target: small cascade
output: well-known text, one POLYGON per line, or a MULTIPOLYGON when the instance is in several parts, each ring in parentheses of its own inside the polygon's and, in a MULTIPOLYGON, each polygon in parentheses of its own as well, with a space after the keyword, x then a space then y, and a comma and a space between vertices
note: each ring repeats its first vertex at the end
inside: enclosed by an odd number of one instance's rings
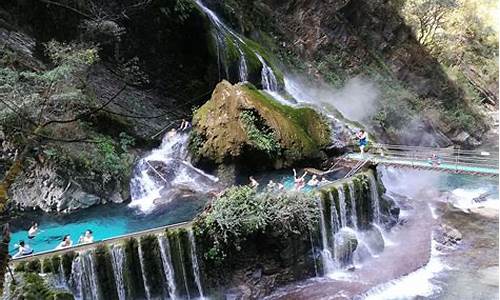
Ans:
POLYGON ((191 299, 190 292, 189 294, 189 289, 186 272, 184 259, 183 258, 183 253, 182 246, 180 240, 181 239, 177 239, 177 244, 178 250, 180 254, 180 261, 181 269, 183 277, 183 281, 185 286, 186 294, 187 299, 191 299))
POLYGON ((111 253, 113 272, 116 285, 118 297, 119 300, 126 300, 126 294, 123 274, 124 260, 124 252, 122 247, 116 246, 112 246, 111 253))
POLYGON ((139 240, 138 245, 139 260, 140 264, 142 277, 144 284, 146 295, 146 299, 149 300, 151 299, 151 290, 149 285, 148 284, 145 271, 144 264, 144 257, 141 243, 139 240))
POLYGON ((263 89, 272 92, 277 92, 278 90, 278 85, 276 77, 273 71, 266 63, 262 56, 257 53, 255 53, 262 65, 261 77, 261 81, 263 89))
POLYGON ((186 133, 177 133, 174 135, 166 134, 160 147, 154 150, 148 155, 139 161, 134 170, 134 175, 130 184, 131 196, 132 200, 129 206, 138 208, 142 213, 148 213, 155 209, 156 205, 166 204, 182 194, 182 192, 187 190, 201 193, 205 193, 213 189, 218 179, 194 167, 189 161, 188 149, 187 148, 189 135, 186 133))
POLYGON ((333 234, 337 232, 340 230, 341 226, 337 210, 334 199, 334 198, 331 192, 329 195, 330 196, 331 204, 331 221, 332 234, 333 234))
POLYGON ((165 276, 168 287, 169 298, 173 300, 177 300, 177 290, 175 280, 174 268, 172 263, 171 256, 170 245, 168 239, 163 235, 159 235, 158 238, 162 263, 165 276))
POLYGON ((93 252, 89 251, 85 251, 87 252, 82 252, 73 260, 72 265, 71 277, 70 280, 72 288, 74 291, 76 299, 82 299, 99 300, 99 285, 97 276, 96 271, 96 266, 94 257, 93 252))
POLYGON ((189 229, 188 233, 190 244, 191 252, 191 256, 193 272, 195 280, 200 297, 200 299, 205 299, 201 282, 201 279, 199 265, 197 257, 196 244, 194 236, 192 229, 189 229))
POLYGON ((62 259, 59 259, 58 274, 57 279, 56 286, 63 288, 67 288, 68 287, 68 283, 66 279, 63 266, 62 259))
POLYGON ((340 218, 341 228, 343 227, 347 227, 347 216, 345 198, 345 192, 343 188, 339 188, 338 191, 338 198, 339 206, 340 218))
POLYGON ((370 197, 372 206, 373 216, 373 223, 378 224, 380 224, 380 206, 379 199, 378 186, 375 177, 372 173, 369 173, 368 177, 369 181, 370 191, 370 197))
POLYGON ((356 230, 358 230, 358 221, 357 217, 356 200, 356 196, 354 183, 351 181, 350 180, 348 184, 349 188, 349 192, 351 205, 351 223, 353 224, 353 228, 356 230))
POLYGON ((335 269, 335 265, 330 248, 328 244, 328 240, 326 227, 326 223, 324 214, 324 210, 322 200, 318 197, 318 204, 320 216, 320 227, 322 240, 322 244, 323 248, 321 252, 321 256, 323 264, 324 272, 326 274, 332 273, 335 269))
POLYGON ((239 81, 242 82, 246 82, 248 79, 248 69, 246 59, 244 53, 238 47, 240 54, 239 75, 239 81))
POLYGON ((316 256, 315 252, 314 243, 311 231, 309 231, 309 238, 311 246, 311 253, 313 258, 315 273, 315 277, 317 277, 319 276, 317 264, 316 256))

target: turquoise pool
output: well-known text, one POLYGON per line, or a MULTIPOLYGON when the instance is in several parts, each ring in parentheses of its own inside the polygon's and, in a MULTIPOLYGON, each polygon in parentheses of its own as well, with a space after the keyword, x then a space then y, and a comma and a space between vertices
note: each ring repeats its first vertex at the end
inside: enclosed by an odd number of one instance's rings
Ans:
POLYGON ((160 212, 146 215, 137 213, 136 210, 129 208, 125 205, 107 205, 88 209, 66 217, 53 217, 37 214, 26 216, 23 218, 22 222, 18 221, 11 224, 11 242, 9 246, 9 250, 11 254, 15 254, 17 250, 14 245, 23 240, 37 253, 49 250, 56 248, 64 235, 69 234, 74 245, 86 229, 92 229, 95 241, 157 227, 191 220, 199 212, 203 209, 206 200, 190 198, 177 201, 160 212), (27 238, 27 233, 32 221, 37 222, 41 231, 35 238, 31 240, 27 238))

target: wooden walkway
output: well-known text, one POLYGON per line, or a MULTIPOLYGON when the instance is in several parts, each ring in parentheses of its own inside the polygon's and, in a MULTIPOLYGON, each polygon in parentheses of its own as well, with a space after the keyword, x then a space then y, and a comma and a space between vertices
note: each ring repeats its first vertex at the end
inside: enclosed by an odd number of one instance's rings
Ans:
POLYGON ((374 144, 368 152, 363 155, 359 153, 350 153, 344 157, 345 160, 356 161, 367 161, 375 164, 390 165, 396 167, 439 171, 443 172, 484 176, 499 176, 499 158, 497 152, 474 151, 450 148, 437 148, 396 145, 374 144))

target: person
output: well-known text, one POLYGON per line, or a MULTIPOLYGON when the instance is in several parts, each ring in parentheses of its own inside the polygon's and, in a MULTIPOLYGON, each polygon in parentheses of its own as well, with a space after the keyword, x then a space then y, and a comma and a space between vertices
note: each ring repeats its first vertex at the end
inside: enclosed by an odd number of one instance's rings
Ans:
POLYGON ((36 237, 36 236, 39 232, 38 224, 36 222, 32 222, 32 224, 28 231, 28 239, 32 239, 36 237))
POLYGON ((94 242, 93 241, 93 232, 89 229, 87 229, 82 237, 81 235, 79 239, 79 244, 90 243, 94 242))
POLYGON ((22 239, 17 246, 18 246, 18 252, 12 257, 15 258, 33 254, 33 251, 22 239))
POLYGON ((271 190, 274 190, 272 189, 276 188, 276 183, 272 180, 271 179, 267 185, 267 188, 271 190))
POLYGON ((251 176, 249 178, 250 182, 250 186, 253 188, 257 188, 259 184, 254 178, 255 177, 251 176))
POLYGON ((67 248, 72 246, 72 242, 70 238, 70 235, 65 235, 62 240, 56 248, 57 249, 62 249, 67 248))
POLYGON ((285 187, 284 187, 283 183, 279 182, 277 185, 279 191, 280 189, 280 191, 284 190, 285 187))
POLYGON ((358 143, 362 155, 364 154, 364 150, 366 146, 368 141, 367 140, 368 137, 366 132, 363 130, 361 130, 357 133, 358 143))
POLYGON ((430 165, 431 164, 433 166, 439 166, 440 164, 440 159, 437 154, 432 154, 432 155, 428 160, 430 165))
POLYGON ((331 183, 331 181, 327 179, 325 178, 327 177, 322 177, 321 182, 320 180, 319 185, 325 185, 329 183, 331 183))
POLYGON ((190 128, 191 126, 190 122, 184 119, 183 118, 181 124, 179 128, 180 131, 184 131, 190 128))
POLYGON ((305 177, 308 173, 306 170, 303 175, 300 177, 299 178, 295 169, 293 169, 294 174, 294 178, 295 186, 296 191, 300 191, 305 185, 305 177))
POLYGON ((173 128, 167 133, 167 136, 168 138, 172 138, 176 136, 177 132, 175 128, 173 128))
POLYGON ((307 185, 313 187, 317 187, 319 183, 319 180, 317 179, 317 175, 313 175, 311 179, 307 182, 307 185))

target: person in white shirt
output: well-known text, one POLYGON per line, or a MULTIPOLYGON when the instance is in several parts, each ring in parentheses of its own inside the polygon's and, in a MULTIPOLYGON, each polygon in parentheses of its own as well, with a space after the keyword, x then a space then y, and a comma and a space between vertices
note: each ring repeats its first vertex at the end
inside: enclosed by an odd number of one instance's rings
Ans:
POLYGON ((314 187, 318 186, 319 182, 318 178, 317 180, 317 175, 313 175, 311 179, 308 181, 307 185, 313 187, 314 187))
POLYGON ((62 249, 67 248, 72 246, 72 242, 70 238, 70 235, 65 235, 62 240, 56 248, 57 249, 62 249))
POLYGON ((39 232, 38 224, 36 222, 32 222, 32 224, 28 231, 28 239, 32 239, 36 237, 36 236, 39 232))
POLYGON ((94 241, 93 238, 92 231, 89 229, 88 228, 85 232, 85 234, 79 238, 79 244, 92 243, 94 241))
POLYGON ((249 178, 250 182, 250 186, 253 188, 257 188, 259 184, 254 178, 255 177, 251 176, 249 178))
POLYGON ((18 251, 13 257, 13 258, 17 258, 19 257, 33 254, 33 250, 31 249, 29 245, 25 244, 25 242, 20 240, 19 245, 15 245, 18 247, 18 251))

